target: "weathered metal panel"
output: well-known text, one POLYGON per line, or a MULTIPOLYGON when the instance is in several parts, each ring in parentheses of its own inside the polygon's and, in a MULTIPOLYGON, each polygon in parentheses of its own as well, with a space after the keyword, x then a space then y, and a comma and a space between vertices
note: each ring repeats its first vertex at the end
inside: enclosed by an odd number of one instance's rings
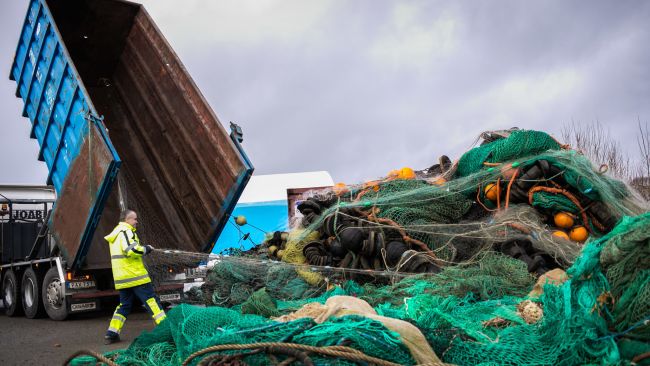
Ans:
POLYGON ((110 118, 113 124, 121 120, 120 132, 113 128, 110 133, 123 133, 125 138, 114 139, 119 151, 134 151, 133 156, 122 155, 127 176, 131 177, 129 181, 141 197, 135 205, 143 214, 143 235, 150 238, 159 237, 163 246, 195 251, 211 250, 216 238, 238 198, 237 191, 243 189, 253 169, 233 143, 181 63, 145 10, 141 8, 138 12, 112 79, 117 96, 110 98, 113 106, 119 105, 119 118, 110 118), (156 215, 159 220, 147 222, 147 215, 156 215))
POLYGON ((49 224, 52 232, 62 246, 63 255, 70 265, 78 264, 90 242, 119 164, 119 157, 105 134, 104 129, 62 39, 55 21, 45 0, 31 0, 9 77, 17 82, 16 94, 24 100, 23 115, 29 118, 32 125, 32 137, 37 139, 40 146, 39 159, 45 161, 49 171, 47 183, 53 185, 59 197, 49 224))
POLYGON ((81 266, 92 241, 94 232, 102 212, 103 205, 97 205, 97 197, 106 196, 108 192, 100 192, 111 188, 105 184, 114 180, 117 169, 112 155, 102 140, 102 135, 92 128, 90 133, 85 136, 80 152, 72 164, 68 175, 58 198, 51 222, 51 229, 60 246, 63 255, 72 267, 81 266), (92 222, 86 223, 85 230, 79 218, 92 217, 92 222))
POLYGON ((89 269, 110 266, 104 237, 117 223, 121 199, 140 214, 140 238, 156 246, 194 251, 210 251, 254 169, 238 143, 234 143, 151 18, 141 5, 119 0, 33 0, 30 4, 11 75, 18 80, 18 92, 25 100, 25 113, 34 121, 32 134, 41 144, 41 158, 45 160, 60 198, 52 221, 67 257, 89 269), (119 176, 123 190, 111 189, 117 162, 121 162, 119 176), (84 224, 78 218, 87 210, 92 220, 84 224), (88 122, 88 115, 103 116, 103 122, 88 122), (33 73, 29 65, 38 65, 39 72, 33 73), (80 227, 92 228, 97 230, 77 231, 80 227), (92 196, 93 189, 102 194, 92 196))

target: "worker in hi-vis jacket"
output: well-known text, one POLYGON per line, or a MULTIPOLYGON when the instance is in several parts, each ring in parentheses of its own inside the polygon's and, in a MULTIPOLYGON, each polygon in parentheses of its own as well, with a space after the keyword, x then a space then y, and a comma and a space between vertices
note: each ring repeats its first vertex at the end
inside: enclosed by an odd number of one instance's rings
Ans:
POLYGON ((142 245, 135 231, 138 224, 138 217, 135 211, 128 209, 120 213, 120 221, 110 234, 104 237, 110 246, 111 264, 115 287, 119 291, 120 303, 117 307, 110 322, 105 338, 105 345, 120 341, 119 335, 133 304, 134 296, 137 296, 148 310, 157 325, 167 317, 156 296, 148 273, 143 262, 143 256, 151 252, 154 248, 149 245, 142 245))

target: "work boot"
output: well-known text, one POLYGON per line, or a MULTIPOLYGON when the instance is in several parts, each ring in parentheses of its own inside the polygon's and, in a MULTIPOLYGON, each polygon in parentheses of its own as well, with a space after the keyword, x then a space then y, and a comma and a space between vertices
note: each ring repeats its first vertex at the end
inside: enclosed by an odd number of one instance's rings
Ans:
POLYGON ((104 343, 105 345, 109 345, 115 343, 120 342, 120 338, 119 335, 115 334, 117 335, 105 335, 104 339, 104 343))

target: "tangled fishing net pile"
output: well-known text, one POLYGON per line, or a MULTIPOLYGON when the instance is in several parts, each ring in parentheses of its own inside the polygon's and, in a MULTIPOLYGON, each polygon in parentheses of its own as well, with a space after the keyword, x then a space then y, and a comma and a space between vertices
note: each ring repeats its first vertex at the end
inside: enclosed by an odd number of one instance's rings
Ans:
MULTIPOLYGON (((483 144, 465 153, 455 164, 443 155, 438 164, 422 171, 398 170, 379 180, 353 186, 338 184, 330 190, 315 192, 298 206, 301 215, 290 232, 271 234, 266 242, 247 252, 231 253, 211 263, 204 285, 187 293, 187 302, 172 309, 163 323, 138 337, 127 349, 105 355, 123 365, 154 365, 373 364, 543 365, 608 364, 650 365, 650 214, 644 201, 624 183, 611 178, 581 154, 562 145, 544 132, 514 130, 483 134, 483 144)), ((93 364, 94 358, 77 358, 75 364, 93 364)))

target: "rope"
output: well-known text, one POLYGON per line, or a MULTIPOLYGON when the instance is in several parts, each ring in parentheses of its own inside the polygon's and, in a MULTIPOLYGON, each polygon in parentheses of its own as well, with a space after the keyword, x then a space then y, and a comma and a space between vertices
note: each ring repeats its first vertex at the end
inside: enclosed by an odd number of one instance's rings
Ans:
MULTIPOLYGON (((260 353, 263 349, 259 349, 249 352, 245 352, 238 354, 226 355, 218 354, 214 354, 206 357, 199 362, 197 366, 230 365, 238 365, 237 359, 241 358, 246 357, 260 353), (215 363, 215 361, 219 361, 215 363)), ((309 364, 311 365, 306 366, 313 366, 313 364, 309 364)), ((288 358, 292 359, 293 357, 288 358)))
POLYGON ((438 259, 434 252, 423 242, 409 236, 407 233, 399 224, 392 220, 385 218, 378 218, 373 215, 369 215, 368 220, 372 221, 379 224, 387 225, 396 229, 402 235, 402 239, 407 243, 416 245, 421 249, 429 256, 435 260, 438 259))
POLYGON ((491 209, 484 205, 480 199, 481 187, 480 183, 477 190, 476 200, 486 211, 491 212, 498 211, 495 209, 491 209))
POLYGON ((505 209, 508 209, 510 196, 511 188, 511 187, 515 180, 519 172, 518 168, 517 170, 515 170, 508 184, 506 193, 505 202, 505 209))
POLYGON ((589 216, 591 219, 592 224, 600 231, 602 232, 606 232, 607 230, 607 228, 597 220, 593 214, 589 213, 589 216))
POLYGON ((563 144, 558 140, 554 137, 550 135, 548 136, 553 140, 559 145, 561 149, 566 150, 570 150, 572 149, 570 144, 563 144))
POLYGON ((628 333, 638 328, 650 325, 650 316, 647 316, 643 319, 642 319, 634 324, 624 331, 618 333, 612 334, 598 338, 598 340, 600 340, 612 338, 617 338, 623 336, 628 333))
POLYGON ((540 186, 538 186, 530 189, 528 193, 529 202, 532 206, 533 202, 533 194, 539 191, 543 191, 555 194, 560 194, 565 196, 575 204, 578 208, 582 217, 583 222, 585 227, 588 231, 592 232, 588 224, 589 223, 587 215, 585 211, 582 207, 577 198, 567 191, 563 189, 540 186))
POLYGON ((509 222, 504 224, 507 226, 512 227, 512 228, 520 231, 525 234, 529 235, 533 232, 531 230, 522 224, 517 222, 509 222))
POLYGON ((368 193, 372 192, 370 191, 378 192, 380 188, 379 187, 380 184, 388 182, 394 180, 394 178, 390 178, 376 181, 372 181, 365 183, 363 188, 358 194, 354 200, 355 201, 359 201, 362 197, 368 193))
POLYGON ((632 359, 632 363, 638 363, 646 359, 650 358, 650 352, 645 352, 645 353, 637 355, 632 359))
POLYGON ((607 164, 601 164, 598 170, 598 174, 605 174, 608 170, 609 168, 607 164))
POLYGON ((501 198, 500 200, 501 192, 501 179, 500 176, 497 180, 496 186, 497 194, 497 211, 500 210, 501 206, 501 198))
POLYGON ((265 234, 269 233, 271 231, 266 231, 254 225, 249 222, 247 222, 247 226, 248 225, 256 229, 262 233, 265 234))
POLYGON ((118 366, 118 364, 102 355, 91 350, 79 350, 70 356, 64 361, 63 365, 69 365, 72 360, 79 356, 86 355, 93 357, 99 361, 99 362, 104 363, 110 366, 118 366))
POLYGON ((212 346, 196 352, 190 355, 181 365, 186 366, 193 360, 198 357, 208 353, 226 350, 245 350, 250 349, 275 347, 292 349, 316 353, 324 355, 355 361, 367 362, 382 366, 400 366, 398 364, 369 356, 357 350, 347 347, 342 346, 318 347, 292 343, 262 342, 263 343, 245 344, 231 344, 212 346))

